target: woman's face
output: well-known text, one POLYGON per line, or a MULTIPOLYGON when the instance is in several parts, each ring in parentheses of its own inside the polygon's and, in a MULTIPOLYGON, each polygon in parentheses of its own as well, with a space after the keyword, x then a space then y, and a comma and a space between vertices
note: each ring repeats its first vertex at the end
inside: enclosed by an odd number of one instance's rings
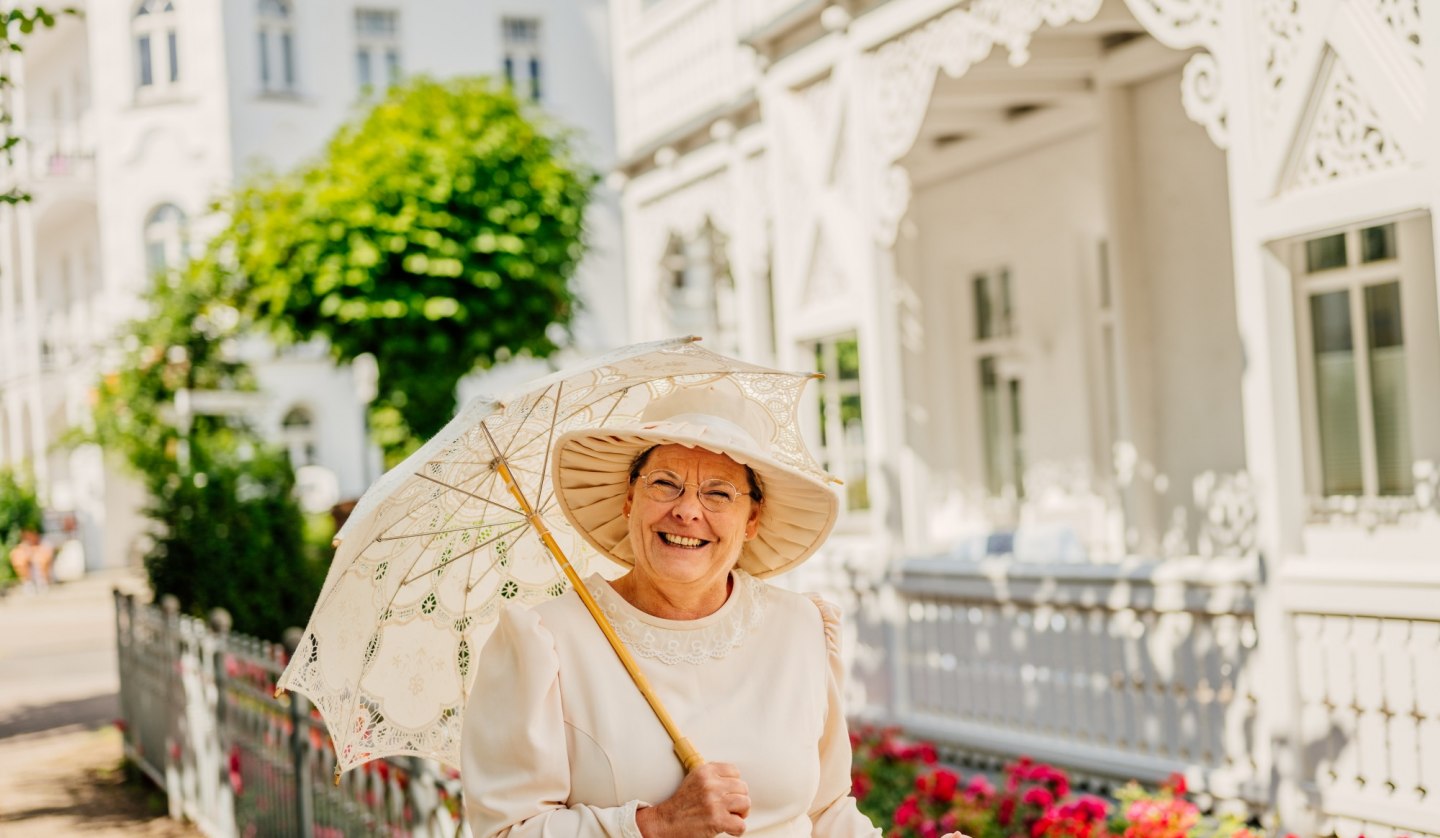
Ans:
POLYGON ((755 536, 762 505, 749 496, 752 487, 745 468, 725 455, 677 444, 655 447, 640 467, 641 478, 661 469, 673 472, 687 485, 681 497, 667 503, 654 500, 646 493, 643 479, 637 479, 629 489, 625 505, 629 526, 629 538, 635 554, 635 569, 659 587, 723 584, 739 558, 744 542, 755 536), (711 511, 699 502, 697 485, 715 477, 732 483, 740 493, 724 512, 711 511))

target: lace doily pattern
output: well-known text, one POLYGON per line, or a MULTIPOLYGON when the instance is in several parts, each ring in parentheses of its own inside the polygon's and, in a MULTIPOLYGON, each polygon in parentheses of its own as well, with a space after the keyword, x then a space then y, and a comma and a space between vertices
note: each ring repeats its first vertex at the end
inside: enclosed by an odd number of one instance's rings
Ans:
MULTIPOLYGON (((595 554, 569 526, 558 507, 547 464, 555 439, 565 432, 637 420, 649 401, 682 388, 726 379, 740 395, 763 407, 774 420, 775 438, 769 441, 775 458, 822 479, 825 476, 799 437, 798 403, 808 375, 785 373, 733 360, 698 347, 690 338, 630 347, 535 383, 529 390, 505 399, 481 399, 471 403, 431 441, 377 483, 358 505, 338 539, 338 549, 300 648, 280 680, 281 686, 306 695, 321 711, 337 747, 341 770, 381 756, 409 754, 459 765, 460 725, 472 675, 471 663, 506 603, 538 603, 560 595, 570 587, 501 478, 496 463, 503 457, 527 500, 546 523, 578 574, 587 574, 595 554)), ((738 627, 721 620, 707 635, 688 638, 702 645, 707 655, 714 644, 738 644, 743 638, 742 627, 760 619, 763 586, 747 577, 739 584, 738 627)), ((675 636, 642 635, 639 644, 673 660, 692 659, 702 646, 674 644, 675 636)), ((599 564, 613 575, 620 571, 607 562, 599 564)))
POLYGON ((606 584, 598 580, 589 587, 618 635, 633 654, 669 665, 686 664, 694 665, 725 657, 740 646, 763 622, 767 605, 768 586, 738 568, 732 572, 736 586, 719 619, 687 627, 672 621, 657 621, 627 603, 606 584))

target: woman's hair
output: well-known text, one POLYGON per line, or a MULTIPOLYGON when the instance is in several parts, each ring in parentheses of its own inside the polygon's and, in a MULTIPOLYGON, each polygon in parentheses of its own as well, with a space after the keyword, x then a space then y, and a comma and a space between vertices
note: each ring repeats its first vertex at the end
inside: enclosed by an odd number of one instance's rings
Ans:
MULTIPOLYGON (((629 483, 633 485, 640 476, 643 468, 649 456, 658 446, 651 446, 640 453, 632 463, 629 474, 629 483)), ((747 494, 756 502, 763 502, 763 494, 758 477, 751 467, 747 465, 743 465, 750 488, 747 494)))

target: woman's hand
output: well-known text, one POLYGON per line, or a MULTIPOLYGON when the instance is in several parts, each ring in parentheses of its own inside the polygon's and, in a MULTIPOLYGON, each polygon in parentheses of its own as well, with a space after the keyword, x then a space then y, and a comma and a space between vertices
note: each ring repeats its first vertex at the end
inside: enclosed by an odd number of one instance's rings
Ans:
POLYGON ((706 763, 689 772, 674 795, 662 803, 636 810, 637 825, 645 838, 711 838, 722 833, 740 837, 747 827, 744 820, 749 813, 751 805, 747 785, 741 778, 737 767, 727 763, 706 763))

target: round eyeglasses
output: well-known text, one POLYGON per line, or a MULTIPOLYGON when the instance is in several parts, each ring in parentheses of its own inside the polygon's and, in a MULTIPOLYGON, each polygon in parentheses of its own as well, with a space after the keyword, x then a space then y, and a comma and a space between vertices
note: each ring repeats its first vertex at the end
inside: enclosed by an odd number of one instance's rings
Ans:
POLYGON ((652 500, 664 503, 673 502, 682 496, 687 486, 696 486, 697 496, 702 506, 712 512, 721 512, 728 511, 739 497, 747 495, 730 482, 719 478, 709 478, 697 484, 683 481, 680 475, 668 470, 659 469, 640 476, 647 495, 652 500))

